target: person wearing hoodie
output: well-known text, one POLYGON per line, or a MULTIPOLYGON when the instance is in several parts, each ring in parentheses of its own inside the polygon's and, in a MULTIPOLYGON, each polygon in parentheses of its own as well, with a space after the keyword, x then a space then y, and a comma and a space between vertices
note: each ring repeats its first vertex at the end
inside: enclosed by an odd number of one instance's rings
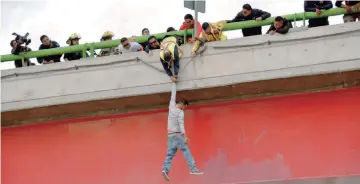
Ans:
MULTIPOLYGON (((43 35, 40 38, 40 40, 42 43, 39 48, 39 50, 48 49, 57 48, 61 46, 55 41, 50 40, 49 36, 43 35)), ((60 58, 62 57, 62 54, 58 55, 54 55, 42 57, 38 57, 37 60, 39 64, 47 64, 51 63, 60 62, 60 58)))
MULTIPOLYGON (((253 20, 257 21, 261 21, 271 17, 271 14, 265 11, 258 9, 253 9, 250 4, 244 4, 243 7, 242 11, 238 13, 234 19, 232 20, 227 21, 228 23, 244 21, 253 20)), ((248 28, 242 29, 243 36, 245 37, 249 36, 262 35, 262 27, 260 26, 258 27, 248 28)))
POLYGON ((155 36, 151 35, 153 36, 151 36, 148 38, 148 42, 146 43, 148 43, 144 50, 147 53, 151 55, 152 55, 151 49, 152 50, 160 49, 160 44, 158 40, 157 40, 155 36))
MULTIPOLYGON (((305 0, 304 3, 304 8, 305 12, 316 12, 316 13, 319 17, 322 13, 322 10, 328 10, 332 8, 333 6, 333 4, 331 0, 319 1, 309 1, 305 0)), ((308 26, 309 28, 314 27, 324 26, 329 25, 328 17, 325 17, 321 18, 309 19, 309 24, 308 26)))
POLYGON ((266 34, 274 35, 276 33, 284 34, 288 33, 289 29, 293 27, 291 22, 280 16, 279 16, 277 17, 276 17, 274 22, 269 29, 266 34))
MULTIPOLYGON (((186 14, 184 17, 184 21, 182 25, 179 30, 194 29, 195 24, 195 20, 194 20, 192 15, 190 14, 186 14)), ((198 21, 197 23, 197 27, 198 29, 196 35, 195 33, 195 37, 201 36, 200 35, 202 31, 202 28, 200 23, 198 21)), ((188 36, 187 38, 187 42, 192 43, 195 41, 191 36, 188 36)))
POLYGON ((353 10, 360 10, 360 1, 345 1, 345 4, 341 3, 345 0, 337 0, 335 3, 336 6, 340 8, 345 8, 347 10, 347 14, 344 15, 343 18, 344 23, 351 22, 355 22, 356 20, 360 21, 360 13, 353 13, 353 10))

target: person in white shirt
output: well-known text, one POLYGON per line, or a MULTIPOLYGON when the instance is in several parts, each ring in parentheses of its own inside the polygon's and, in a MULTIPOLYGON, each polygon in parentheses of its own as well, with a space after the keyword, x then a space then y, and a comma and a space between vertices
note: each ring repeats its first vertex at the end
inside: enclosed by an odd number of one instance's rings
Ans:
POLYGON ((136 52, 143 51, 143 48, 139 43, 135 42, 131 42, 126 38, 125 37, 120 40, 121 44, 119 46, 119 52, 121 53, 136 52))
POLYGON ((176 83, 173 83, 172 86, 171 98, 169 106, 168 123, 168 145, 166 158, 163 167, 163 176, 165 180, 170 181, 169 175, 169 171, 171 167, 171 162, 177 151, 179 148, 182 152, 190 168, 190 174, 197 175, 202 175, 203 173, 198 170, 195 165, 195 162, 188 146, 187 145, 188 139, 185 133, 184 122, 184 110, 189 103, 185 100, 180 100, 176 103, 176 83))

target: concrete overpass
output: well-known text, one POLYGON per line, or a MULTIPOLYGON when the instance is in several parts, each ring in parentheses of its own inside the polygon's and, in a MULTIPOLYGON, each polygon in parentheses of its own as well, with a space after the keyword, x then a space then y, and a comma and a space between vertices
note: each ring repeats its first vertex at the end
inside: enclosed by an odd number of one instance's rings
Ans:
MULTIPOLYGON (((286 35, 265 35, 208 43, 205 51, 199 56, 189 62, 190 45, 186 45, 182 48, 185 53, 181 61, 180 82, 178 86, 180 95, 196 103, 200 103, 207 100, 235 98, 246 98, 328 88, 358 85, 360 80, 360 54, 359 50, 360 34, 360 23, 355 23, 343 24, 309 29, 305 28, 294 28, 286 35)), ((125 112, 157 108, 167 105, 169 98, 170 80, 162 70, 157 51, 150 57, 145 52, 124 54, 119 56, 81 60, 34 67, 20 68, 2 71, 2 125, 9 125, 29 123, 53 119, 58 119, 125 112)))

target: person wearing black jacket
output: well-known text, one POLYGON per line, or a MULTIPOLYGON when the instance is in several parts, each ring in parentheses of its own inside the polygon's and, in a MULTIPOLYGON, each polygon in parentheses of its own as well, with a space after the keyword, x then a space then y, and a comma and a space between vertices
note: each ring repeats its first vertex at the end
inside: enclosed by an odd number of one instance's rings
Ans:
POLYGON ((335 3, 336 6, 340 8, 345 8, 347 10, 347 14, 344 15, 343 18, 344 23, 351 22, 355 22, 357 18, 358 20, 359 22, 360 20, 360 13, 352 13, 352 8, 356 10, 360 10, 360 1, 345 1, 345 4, 343 4, 341 3, 345 0, 337 0, 335 3))
MULTIPOLYGON (((51 41, 48 36, 44 35, 43 34, 40 38, 40 40, 42 43, 39 48, 39 50, 55 48, 57 48, 61 46, 55 41, 51 41)), ((44 57, 38 57, 37 60, 39 64, 47 64, 51 63, 60 62, 60 58, 62 57, 62 54, 58 55, 52 55, 44 57)))
MULTIPOLYGON (((305 12, 316 12, 316 13, 318 16, 322 14, 322 10, 328 10, 332 8, 333 6, 333 4, 331 0, 319 1, 309 1, 305 0, 304 3, 304 8, 305 12)), ((328 17, 325 17, 321 18, 309 19, 309 28, 314 27, 324 26, 329 25, 328 17)))
POLYGON ((150 36, 148 39, 148 43, 144 50, 145 50, 145 52, 150 54, 151 55, 153 54, 150 52, 151 50, 160 49, 160 44, 158 40, 157 40, 155 36, 150 36))
MULTIPOLYGON (((265 11, 263 11, 259 9, 254 9, 248 4, 244 4, 243 6, 243 10, 237 14, 235 18, 232 20, 228 20, 227 23, 238 22, 243 21, 254 20, 259 21, 264 20, 270 17, 271 15, 271 14, 265 11)), ((242 32, 244 37, 257 35, 261 35, 262 33, 262 27, 260 26, 261 27, 257 27, 242 29, 242 32)))
POLYGON ((279 16, 275 18, 275 22, 273 23, 269 29, 266 34, 274 35, 275 33, 286 34, 289 30, 289 29, 293 27, 291 22, 280 16, 279 16))
MULTIPOLYGON (((16 41, 17 40, 13 40, 10 42, 10 46, 12 47, 11 53, 15 55, 19 55, 20 53, 27 52, 31 51, 31 49, 25 46, 23 46, 16 41)), ((23 66, 23 61, 21 60, 15 60, 14 63, 16 68, 24 67, 23 66)), ((25 65, 29 66, 36 65, 33 63, 31 63, 29 59, 24 59, 24 64, 27 64, 25 65)))

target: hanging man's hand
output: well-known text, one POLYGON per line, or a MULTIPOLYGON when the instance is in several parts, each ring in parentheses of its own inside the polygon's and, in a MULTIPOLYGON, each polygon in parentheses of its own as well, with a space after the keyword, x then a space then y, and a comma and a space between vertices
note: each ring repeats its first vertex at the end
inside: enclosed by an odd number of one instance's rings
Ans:
POLYGON ((177 83, 178 81, 176 76, 171 76, 171 78, 172 82, 177 83))
POLYGON ((254 20, 258 21, 262 21, 262 17, 259 17, 254 20))
POLYGON ((185 144, 187 144, 190 139, 189 138, 185 136, 185 144))

